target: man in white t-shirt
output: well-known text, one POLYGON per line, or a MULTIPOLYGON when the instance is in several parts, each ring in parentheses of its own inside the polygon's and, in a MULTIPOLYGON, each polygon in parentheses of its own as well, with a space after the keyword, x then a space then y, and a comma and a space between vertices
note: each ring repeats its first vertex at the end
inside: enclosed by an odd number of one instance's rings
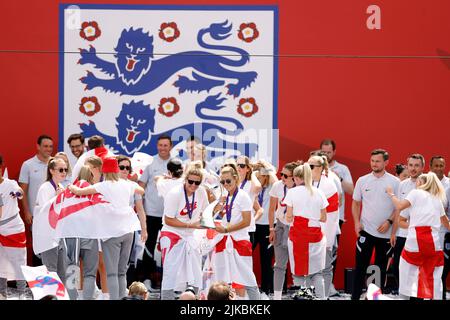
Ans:
MULTIPOLYGON (((173 145, 170 137, 163 135, 158 137, 157 142, 157 146, 158 154, 154 156, 152 163, 147 166, 138 181, 139 185, 145 189, 144 202, 144 206, 147 217, 147 228, 148 236, 145 246, 153 256, 158 234, 162 227, 162 218, 164 210, 164 200, 158 193, 154 177, 166 174, 167 172, 167 165, 170 159, 170 153, 173 145)), ((154 260, 144 253, 142 264, 138 264, 137 269, 137 273, 143 273, 144 279, 150 279, 153 285, 157 286, 160 281, 156 273, 156 264, 154 260)))
MULTIPOLYGON (((35 156, 25 161, 22 165, 18 181, 20 186, 24 192, 22 200, 23 213, 22 216, 27 227, 31 226, 33 219, 33 214, 38 191, 42 183, 45 182, 47 173, 47 164, 49 159, 53 152, 53 141, 51 137, 47 135, 40 135, 37 140, 37 152, 35 156)), ((33 254, 33 266, 37 266, 42 264, 39 258, 33 254)), ((31 239, 27 239, 27 241, 31 241, 31 239)))
POLYGON ((356 245, 356 263, 353 281, 352 300, 359 300, 362 292, 364 279, 371 259, 374 248, 375 248, 375 264, 380 268, 381 276, 381 287, 384 287, 388 257, 392 248, 390 242, 392 230, 391 226, 396 216, 397 212, 390 198, 385 191, 388 186, 397 192, 399 184, 399 179, 384 170, 389 161, 389 156, 388 152, 382 149, 377 149, 372 151, 370 160, 372 172, 364 176, 360 177, 356 183, 353 195, 352 212, 355 228, 355 232, 358 238, 356 245))
POLYGON ((430 171, 435 173, 443 185, 444 189, 447 189, 450 185, 450 178, 446 177, 445 174, 445 159, 441 156, 438 155, 436 156, 431 157, 430 162, 430 171))
MULTIPOLYGON (((416 180, 423 172, 425 164, 425 158, 420 154, 413 154, 408 157, 407 162, 407 169, 409 173, 410 177, 400 182, 397 194, 397 198, 401 200, 405 199, 410 192, 416 188, 416 180)), ((408 229, 402 228, 397 228, 397 223, 395 223, 393 232, 397 231, 395 240, 392 240, 394 247, 394 257, 392 269, 397 282, 396 287, 393 289, 395 293, 398 292, 399 276, 399 265, 401 253, 405 245, 406 239, 408 233, 408 229)), ((410 208, 403 210, 405 215, 409 215, 410 208)))
MULTIPOLYGON (((344 193, 342 197, 340 197, 339 212, 339 233, 336 237, 336 241, 333 250, 333 277, 336 270, 339 239, 340 233, 342 229, 342 225, 345 221, 345 194, 352 196, 354 188, 353 180, 349 168, 345 165, 335 160, 336 150, 336 144, 334 140, 330 139, 325 139, 321 141, 320 147, 321 151, 326 155, 329 165, 329 169, 336 174, 339 178, 341 182, 341 186, 344 193)), ((330 288, 330 296, 339 295, 332 285, 330 288)))

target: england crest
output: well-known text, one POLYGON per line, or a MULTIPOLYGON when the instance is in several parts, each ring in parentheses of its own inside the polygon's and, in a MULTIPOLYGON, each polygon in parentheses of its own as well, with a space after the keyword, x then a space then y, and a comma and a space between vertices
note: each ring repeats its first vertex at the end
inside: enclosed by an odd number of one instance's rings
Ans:
POLYGON ((87 137, 98 134, 104 137, 107 145, 114 153, 132 156, 136 151, 156 155, 156 138, 162 134, 170 135, 174 143, 174 156, 187 157, 183 152, 185 140, 192 135, 199 137, 207 148, 209 157, 225 157, 244 154, 250 157, 267 159, 276 165, 278 160, 277 105, 277 80, 278 27, 277 6, 169 6, 60 4, 60 149, 70 153, 65 142, 69 134, 81 132, 87 137))

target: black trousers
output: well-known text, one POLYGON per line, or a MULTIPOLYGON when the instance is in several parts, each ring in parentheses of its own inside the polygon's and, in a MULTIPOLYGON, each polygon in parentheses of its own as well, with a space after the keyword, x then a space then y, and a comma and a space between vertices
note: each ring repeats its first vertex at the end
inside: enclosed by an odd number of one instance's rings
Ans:
POLYGON ((446 300, 446 289, 447 291, 446 284, 447 276, 448 276, 450 269, 450 233, 446 233, 445 236, 443 251, 444 251, 444 265, 442 277, 443 287, 443 300, 446 300))
POLYGON ((273 273, 272 262, 274 254, 273 245, 268 250, 269 240, 268 238, 269 234, 269 225, 260 225, 256 224, 256 230, 254 236, 253 247, 253 251, 259 243, 261 274, 261 291, 267 294, 273 292, 273 273))
POLYGON ((406 239, 405 237, 397 237, 396 240, 395 247, 394 245, 393 260, 392 270, 396 281, 396 288, 395 288, 398 292, 399 286, 399 265, 401 254, 405 245, 406 239))
POLYGON ((356 244, 355 269, 354 277, 353 281, 352 300, 359 300, 362 292, 368 267, 374 250, 375 248, 375 265, 379 266, 381 275, 381 286, 383 290, 386 277, 386 271, 388 259, 392 248, 390 243, 390 239, 379 238, 371 235, 364 231, 361 231, 356 244))
MULTIPOLYGON (((158 240, 157 238, 158 234, 162 227, 162 218, 160 217, 147 216, 146 221, 148 237, 146 243, 145 242, 146 247, 153 256, 155 247, 158 240)), ((136 267, 136 272, 137 276, 140 281, 144 281, 146 279, 152 279, 152 275, 157 271, 156 266, 154 259, 149 256, 145 251, 144 253, 142 261, 139 261, 136 267)))

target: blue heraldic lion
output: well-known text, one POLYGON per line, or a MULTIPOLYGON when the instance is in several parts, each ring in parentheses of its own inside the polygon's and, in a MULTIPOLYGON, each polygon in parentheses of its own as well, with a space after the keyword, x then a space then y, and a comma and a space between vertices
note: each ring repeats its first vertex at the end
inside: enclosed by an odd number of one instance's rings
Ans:
POLYGON ((237 60, 205 51, 188 51, 170 55, 159 59, 154 59, 153 37, 139 29, 135 30, 131 28, 122 32, 117 45, 114 49, 115 53, 116 64, 99 58, 94 47, 80 50, 81 57, 78 64, 91 64, 104 73, 110 79, 99 79, 92 72, 88 72, 86 76, 80 79, 82 83, 86 85, 85 90, 91 90, 98 87, 108 92, 131 95, 142 95, 153 91, 161 86, 174 74, 186 68, 191 68, 195 70, 192 74, 193 80, 181 75, 173 85, 178 88, 180 93, 187 91, 195 92, 208 91, 215 87, 219 87, 225 84, 224 80, 211 79, 206 76, 217 78, 237 80, 237 83, 227 84, 228 94, 236 97, 256 79, 257 73, 253 71, 242 72, 231 70, 226 67, 241 67, 249 62, 249 53, 238 47, 219 45, 214 45, 207 43, 203 39, 208 33, 212 39, 220 41, 228 38, 231 34, 232 25, 226 21, 222 23, 212 24, 207 28, 202 29, 198 32, 197 39, 198 44, 205 49, 214 50, 229 51, 231 55, 240 56, 237 60))
MULTIPOLYGON (((242 72, 229 69, 243 66, 249 62, 249 54, 241 48, 229 46, 208 44, 203 40, 208 34, 213 40, 220 41, 226 39, 231 35, 232 25, 225 22, 212 24, 198 32, 197 41, 200 46, 209 50, 229 51, 231 55, 239 57, 234 59, 204 51, 188 51, 170 55, 159 59, 154 59, 153 37, 141 29, 124 29, 115 48, 115 63, 101 59, 92 45, 89 49, 81 49, 79 64, 90 64, 104 75, 104 79, 97 78, 93 73, 88 71, 86 76, 80 79, 87 91, 98 87, 108 92, 123 95, 140 96, 156 90, 175 74, 186 68, 193 69, 191 78, 180 74, 173 84, 181 94, 185 92, 200 92, 205 91, 209 93, 211 89, 224 86, 227 81, 235 81, 226 85, 228 95, 236 97, 254 82, 258 74, 253 71, 242 72)), ((94 121, 80 125, 85 136, 100 135, 105 138, 105 144, 118 153, 130 156, 139 150, 153 155, 157 153, 156 143, 151 143, 152 137, 163 134, 171 136, 175 145, 191 135, 202 136, 204 144, 208 146, 209 157, 222 156, 230 149, 238 150, 249 157, 254 156, 257 150, 257 145, 253 143, 229 143, 219 136, 236 136, 244 130, 242 123, 234 118, 205 114, 203 110, 216 111, 226 108, 222 103, 228 99, 220 94, 210 95, 195 106, 195 115, 203 121, 188 124, 162 132, 155 133, 155 110, 141 100, 122 104, 122 108, 116 119, 117 137, 99 131, 94 121), (228 128, 224 128, 225 122, 228 128)))

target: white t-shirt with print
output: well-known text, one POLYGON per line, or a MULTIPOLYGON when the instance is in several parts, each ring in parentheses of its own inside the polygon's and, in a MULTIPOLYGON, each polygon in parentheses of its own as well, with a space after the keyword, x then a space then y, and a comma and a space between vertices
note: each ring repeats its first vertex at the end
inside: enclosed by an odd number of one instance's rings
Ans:
MULTIPOLYGON (((239 189, 234 200, 233 205, 231 209, 231 219, 228 223, 226 214, 224 214, 221 220, 221 225, 224 227, 228 227, 229 225, 233 225, 237 224, 242 221, 242 212, 245 211, 251 212, 253 205, 253 203, 248 194, 242 190, 239 189)), ((236 240, 249 240, 250 238, 248 232, 248 228, 244 228, 239 230, 228 233, 236 240)), ((228 196, 228 205, 231 205, 232 195, 228 196)))
POLYGON ((194 209, 191 218, 189 218, 184 189, 184 184, 180 184, 171 189, 164 197, 164 205, 163 226, 162 231, 169 231, 177 234, 181 236, 185 236, 192 235, 195 229, 191 228, 183 228, 168 226, 165 222, 164 216, 175 218, 184 223, 194 223, 200 221, 201 215, 204 210, 209 204, 206 190, 200 185, 194 194, 188 197, 189 206, 191 206, 194 199, 194 209))

